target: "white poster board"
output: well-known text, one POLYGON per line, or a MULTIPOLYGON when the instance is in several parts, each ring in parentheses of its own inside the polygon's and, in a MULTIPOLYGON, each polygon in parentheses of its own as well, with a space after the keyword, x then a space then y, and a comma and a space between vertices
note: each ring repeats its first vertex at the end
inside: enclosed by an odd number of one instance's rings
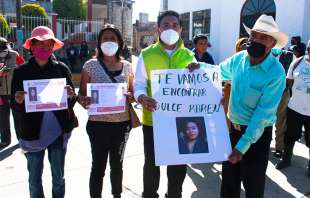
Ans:
POLYGON ((51 111, 67 109, 68 108, 67 99, 66 79, 64 78, 58 78, 56 79, 52 79, 30 80, 24 80, 23 85, 24 91, 27 92, 25 96, 25 106, 26 112, 38 112, 51 111))
POLYGON ((126 100, 126 96, 124 95, 127 91, 127 84, 125 83, 88 83, 87 86, 87 96, 91 97, 91 104, 88 109, 88 114, 91 115, 96 115, 109 114, 125 112, 126 100))
POLYGON ((228 156, 231 152, 231 147, 228 130, 222 105, 220 103, 222 96, 222 82, 220 78, 219 67, 208 65, 207 68, 197 70, 191 73, 187 69, 181 70, 153 70, 151 73, 152 97, 158 102, 157 108, 153 115, 154 144, 155 150, 155 159, 156 165, 170 165, 194 163, 204 163, 224 161, 227 160, 228 156))

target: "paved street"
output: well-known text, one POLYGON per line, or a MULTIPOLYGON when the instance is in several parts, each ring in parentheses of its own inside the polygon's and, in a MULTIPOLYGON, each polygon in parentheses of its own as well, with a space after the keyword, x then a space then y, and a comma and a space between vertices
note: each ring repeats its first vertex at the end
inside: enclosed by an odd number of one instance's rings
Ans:
MULTIPOLYGON (((88 183, 91 160, 91 155, 89 141, 85 129, 87 119, 87 115, 86 111, 82 109, 80 105, 76 105, 76 110, 80 124, 79 128, 75 129, 69 143, 68 148, 66 162, 66 197, 71 198, 84 198, 89 197, 88 192, 88 183)), ((308 151, 303 143, 297 143, 294 151, 293 166, 282 172, 277 171, 274 166, 276 159, 271 156, 268 167, 267 176, 267 180, 265 197, 269 198, 273 198, 277 197, 282 198, 298 197, 298 198, 310 196, 310 178, 305 177, 308 151)), ((26 164, 26 160, 17 145, 15 135, 13 135, 13 143, 7 148, 0 151, 0 194, 1 198, 23 198, 28 197, 28 190, 26 164)), ((186 178, 183 187, 183 198, 212 198, 219 197, 221 174, 221 167, 219 163, 214 164, 203 164, 189 165, 186 178)), ((143 153, 143 141, 141 127, 132 131, 127 146, 125 157, 124 166, 123 197, 128 198, 135 198, 140 196, 142 189, 142 172, 144 158, 143 153)), ((44 190, 47 197, 51 197, 51 176, 47 159, 46 158, 43 176, 44 190)), ((165 192, 167 183, 165 169, 162 167, 161 179, 161 183, 159 191, 162 198, 165 192)), ((109 179, 107 176, 104 181, 103 192, 103 198, 111 198, 109 179)), ((107 168, 106 175, 109 176, 109 168, 107 168)))

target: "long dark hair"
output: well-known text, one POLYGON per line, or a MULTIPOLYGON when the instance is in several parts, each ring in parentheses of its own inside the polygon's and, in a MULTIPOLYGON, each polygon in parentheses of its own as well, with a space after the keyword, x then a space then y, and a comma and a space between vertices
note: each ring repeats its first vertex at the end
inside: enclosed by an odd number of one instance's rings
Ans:
POLYGON ((206 138, 205 124, 204 117, 177 117, 176 119, 176 123, 178 131, 178 133, 184 133, 182 134, 181 134, 186 141, 187 139, 186 132, 187 128, 187 124, 190 122, 192 122, 196 124, 198 128, 199 132, 197 139, 201 140, 205 140, 206 138))
POLYGON ((124 42, 121 34, 119 30, 114 25, 110 24, 106 24, 103 29, 100 30, 97 43, 97 52, 98 52, 96 56, 98 58, 102 58, 102 60, 104 55, 101 49, 101 42, 102 36, 104 32, 109 30, 113 32, 114 32, 118 39, 118 43, 119 47, 115 55, 118 60, 122 59, 121 58, 121 53, 123 49, 124 42))

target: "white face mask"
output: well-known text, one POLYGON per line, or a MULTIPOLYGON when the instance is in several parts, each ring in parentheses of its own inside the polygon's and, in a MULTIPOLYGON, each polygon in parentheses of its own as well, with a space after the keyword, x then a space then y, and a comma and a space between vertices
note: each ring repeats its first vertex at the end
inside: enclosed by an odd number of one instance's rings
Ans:
POLYGON ((167 29, 169 30, 166 30, 162 32, 161 31, 160 38, 164 43, 168 45, 172 45, 176 43, 179 39, 179 33, 172 29, 167 29))
POLYGON ((103 42, 105 43, 101 43, 101 49, 104 54, 104 55, 109 56, 114 56, 116 53, 118 49, 119 48, 118 43, 114 42, 103 42))

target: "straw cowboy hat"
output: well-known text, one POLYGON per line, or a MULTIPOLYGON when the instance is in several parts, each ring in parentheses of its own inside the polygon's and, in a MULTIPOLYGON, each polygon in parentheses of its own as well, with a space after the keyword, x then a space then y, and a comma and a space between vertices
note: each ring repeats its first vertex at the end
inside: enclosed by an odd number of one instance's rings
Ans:
POLYGON ((244 24, 243 25, 248 34, 250 35, 252 31, 262 33, 271 36, 277 41, 276 48, 281 48, 285 46, 287 44, 288 40, 288 36, 284 33, 280 32, 278 26, 272 16, 268 16, 264 14, 260 16, 255 23, 254 27, 251 29, 244 24))
POLYGON ((24 48, 29 49, 30 49, 31 45, 31 41, 34 39, 41 41, 50 40, 50 39, 54 41, 55 42, 54 44, 53 51, 54 51, 61 48, 64 44, 64 43, 56 38, 55 37, 53 31, 49 28, 45 26, 39 26, 35 28, 34 28, 31 34, 31 37, 26 40, 23 46, 24 48))

